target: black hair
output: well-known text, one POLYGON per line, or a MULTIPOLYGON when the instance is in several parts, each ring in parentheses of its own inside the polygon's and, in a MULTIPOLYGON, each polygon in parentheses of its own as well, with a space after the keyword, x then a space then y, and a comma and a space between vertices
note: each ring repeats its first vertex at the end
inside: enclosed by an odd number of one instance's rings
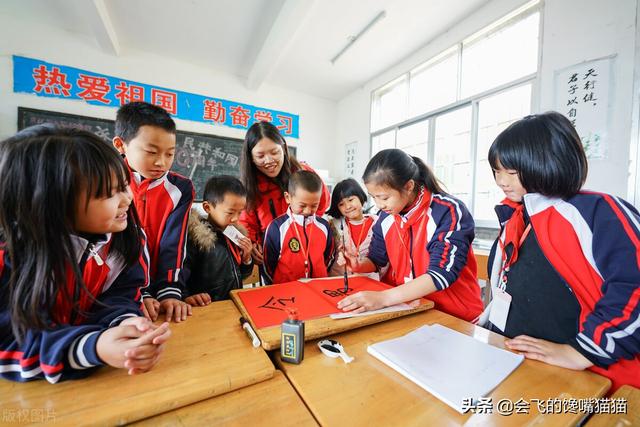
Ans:
POLYGON ((497 136, 489 149, 488 160, 494 172, 501 164, 503 168, 517 171, 520 182, 527 192, 539 193, 549 197, 568 198, 578 193, 586 180, 588 169, 588 162, 580 138, 571 122, 562 114, 553 111, 540 114, 527 116, 515 122, 497 136))
POLYGON ((315 173, 311 171, 305 170, 300 170, 295 172, 290 176, 288 184, 288 193, 292 195, 299 187, 311 193, 321 192, 323 183, 320 177, 315 173))
POLYGON ((247 191, 239 179, 235 177, 227 175, 213 176, 206 183, 203 194, 203 200, 213 204, 223 202, 226 193, 234 194, 240 197, 247 197, 247 191))
POLYGON ((246 134, 242 148, 240 167, 241 171, 241 180, 247 191, 247 210, 254 209, 258 204, 261 196, 258 187, 258 173, 260 173, 253 161, 252 154, 252 150, 262 139, 266 138, 281 146, 283 151, 283 165, 281 171, 273 180, 283 192, 287 189, 290 176, 294 172, 301 169, 301 165, 289 152, 286 141, 276 126, 268 122, 262 121, 258 121, 251 126, 246 134))
POLYGON ((345 198, 354 196, 358 198, 363 206, 364 206, 367 200, 367 196, 359 183, 354 178, 349 178, 339 182, 334 188, 331 197, 331 205, 327 213, 334 218, 341 218, 342 216, 338 207, 339 203, 345 198))
POLYGON ((398 148, 382 150, 372 157, 365 169, 363 176, 363 180, 366 184, 371 183, 392 188, 398 191, 403 191, 404 186, 409 180, 413 180, 416 184, 415 192, 418 192, 420 185, 432 193, 444 193, 443 189, 435 176, 431 170, 420 158, 411 156, 398 148))
MULTIPOLYGON (((0 143, 0 174, 3 180, 0 190, 0 234, 11 264, 8 292, 12 330, 19 341, 29 329, 47 330, 57 318, 54 310, 58 296, 67 301, 75 314, 84 315, 79 303, 86 293, 92 301, 97 302, 84 282, 78 264, 76 251, 71 235, 76 233, 75 229, 77 206, 84 192, 88 203, 90 198, 112 197, 112 190, 127 191, 129 174, 122 158, 115 149, 97 136, 84 130, 57 128, 51 125, 39 125, 27 129, 0 143), (67 272, 73 274, 74 290, 67 289, 67 272)), ((131 203, 127 217, 127 229, 113 234, 111 246, 121 257, 126 267, 132 266, 138 261, 142 248, 143 237, 135 209, 131 203)))
POLYGON ((127 144, 136 137, 141 126, 151 126, 161 128, 172 134, 176 134, 176 127, 175 123, 167 111, 158 106, 143 102, 131 102, 120 107, 117 111, 115 125, 115 135, 121 138, 127 144))

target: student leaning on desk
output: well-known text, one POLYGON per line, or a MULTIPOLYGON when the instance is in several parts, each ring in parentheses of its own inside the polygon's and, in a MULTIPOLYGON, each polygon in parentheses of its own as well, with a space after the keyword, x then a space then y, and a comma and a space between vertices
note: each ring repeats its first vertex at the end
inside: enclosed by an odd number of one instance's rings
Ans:
POLYGON ((184 251, 187 229, 187 222, 194 195, 194 188, 191 180, 171 171, 176 148, 176 125, 170 115, 161 107, 144 102, 131 102, 120 107, 116 115, 114 146, 124 157, 130 176, 130 184, 133 195, 133 202, 141 218, 141 224, 147 238, 146 242, 150 260, 150 284, 143 292, 144 313, 154 322, 161 313, 165 313, 165 320, 178 322, 186 320, 191 313, 191 306, 183 301, 184 281, 183 273, 184 251))
POLYGON ((587 160, 580 138, 570 121, 559 113, 551 112, 526 117, 514 123, 497 137, 490 149, 488 157, 496 182, 507 197, 496 209, 502 226, 499 238, 493 246, 488 263, 493 299, 480 320, 481 324, 512 339, 505 342, 510 349, 523 352, 525 357, 572 369, 588 369, 610 378, 613 383, 612 392, 625 383, 640 387, 640 214, 631 204, 615 196, 581 189, 587 177, 587 160))
POLYGON ((117 152, 92 133, 71 129, 58 129, 46 124, 26 129, 0 144, 0 175, 4 178, 0 190, 0 376, 17 382, 43 378, 51 383, 88 375, 94 367, 105 365, 128 369, 129 374, 146 372, 156 364, 170 333, 167 323, 157 327, 141 315, 140 288, 147 285, 148 261, 143 250, 144 241, 128 184, 129 173, 117 152))
POLYGON ((477 279, 477 265, 471 246, 474 236, 474 221, 466 207, 461 201, 444 192, 432 171, 418 157, 413 157, 398 149, 387 149, 379 152, 369 161, 362 178, 381 213, 373 228, 373 234, 368 256, 364 260, 345 254, 351 270, 355 272, 371 272, 389 267, 381 280, 395 288, 378 292, 359 292, 340 301, 337 307, 345 311, 360 311, 376 309, 424 297, 433 301, 436 308, 465 320, 473 320, 483 311, 477 279))

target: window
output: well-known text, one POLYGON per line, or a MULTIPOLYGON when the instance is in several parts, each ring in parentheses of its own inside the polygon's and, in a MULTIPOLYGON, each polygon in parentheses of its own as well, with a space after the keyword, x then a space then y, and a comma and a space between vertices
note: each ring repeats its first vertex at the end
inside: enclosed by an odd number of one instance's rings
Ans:
POLYGON ((456 48, 446 51, 434 60, 430 61, 424 65, 411 72, 409 86, 410 116, 416 116, 452 103, 456 101, 458 74, 458 49, 456 45, 456 48))
POLYGON ((440 115, 435 118, 435 144, 433 168, 436 176, 445 186, 446 191, 463 201, 466 205, 470 207, 472 188, 472 173, 473 169, 470 146, 471 128, 471 107, 469 106, 440 115))
POLYGON ((372 108, 372 130, 381 129, 393 124, 401 121, 406 117, 407 95, 407 82, 405 76, 390 83, 376 92, 372 108))
POLYGON ((538 45, 539 11, 511 25, 497 30, 467 43, 463 43, 461 93, 463 99, 479 93, 536 72, 538 59, 538 45))
POLYGON ((391 148, 395 148, 395 130, 381 134, 372 138, 372 145, 371 158, 378 152, 384 149, 391 148))
POLYGON ((504 193, 496 186, 488 159, 488 151, 496 136, 515 121, 529 114, 531 102, 531 84, 527 84, 497 94, 479 101, 477 157, 476 184, 474 217, 479 224, 499 226, 494 210, 495 205, 504 198, 504 193))
POLYGON ((396 147, 402 149, 409 154, 421 158, 426 163, 428 163, 428 157, 427 144, 429 133, 429 121, 422 121, 399 129, 397 133, 397 143, 396 147))
POLYGON ((477 225, 484 227, 498 227, 493 207, 503 199, 503 194, 495 184, 487 158, 489 147, 497 135, 511 123, 531 113, 532 95, 538 69, 539 47, 540 8, 538 0, 534 0, 401 76, 372 93, 371 155, 382 149, 396 147, 422 159, 431 167, 448 192, 462 200, 473 214, 477 225))

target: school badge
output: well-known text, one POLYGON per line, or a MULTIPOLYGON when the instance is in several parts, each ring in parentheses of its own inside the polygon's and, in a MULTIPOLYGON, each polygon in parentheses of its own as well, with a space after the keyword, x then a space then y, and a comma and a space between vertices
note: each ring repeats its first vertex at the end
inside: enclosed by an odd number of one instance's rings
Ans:
POLYGON ((300 251, 300 243, 298 239, 294 237, 290 239, 289 244, 288 244, 291 251, 295 253, 296 253, 300 251))

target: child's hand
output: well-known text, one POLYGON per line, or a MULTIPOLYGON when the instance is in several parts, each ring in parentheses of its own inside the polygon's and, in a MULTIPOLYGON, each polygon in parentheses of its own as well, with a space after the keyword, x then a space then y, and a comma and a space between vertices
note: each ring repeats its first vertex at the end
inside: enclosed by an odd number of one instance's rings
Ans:
POLYGON ((238 240, 239 245, 241 250, 242 260, 243 264, 249 264, 249 262, 252 257, 253 245, 250 239, 243 237, 238 240))
MULTIPOLYGON (((98 357, 108 365, 118 368, 123 368, 129 357, 125 354, 130 350, 145 346, 161 347, 170 336, 170 332, 167 322, 156 328, 150 328, 144 332, 140 330, 141 322, 133 320, 126 324, 109 328, 102 332, 96 344, 96 350, 98 357)), ((145 347, 145 355, 149 354, 151 347, 145 347)), ((148 363, 144 365, 149 369, 156 363, 151 364, 148 363)), ((162 350, 155 349, 152 353, 157 354, 162 350)), ((135 356, 137 353, 131 353, 135 356)))
POLYGON ((159 360, 161 354, 164 350, 165 344, 171 335, 168 323, 164 323, 158 327, 153 324, 154 332, 150 343, 142 344, 132 349, 128 349, 125 353, 126 359, 123 366, 128 369, 128 374, 133 375, 146 372, 153 368, 159 360))
POLYGON ((153 321, 157 320, 159 312, 160 306, 159 301, 154 298, 148 297, 143 299, 143 310, 144 314, 149 320, 153 321))
POLYGON ((525 335, 521 335, 512 339, 504 341, 507 348, 521 352, 526 358, 541 361, 553 365, 576 370, 583 370, 593 365, 589 360, 568 344, 559 344, 544 340, 533 338, 525 335))
POLYGON ((348 253, 349 252, 343 251, 339 253, 344 257, 344 262, 346 263, 347 267, 347 271, 348 273, 359 272, 360 263, 358 257, 348 253))
POLYGON ((211 298, 209 294, 207 293, 200 293, 187 297, 184 301, 192 306, 205 306, 211 303, 211 298))
POLYGON ((125 326, 130 325, 134 326, 141 332, 146 332, 149 330, 155 330, 157 327, 153 324, 149 318, 145 317, 136 316, 134 317, 129 317, 123 320, 118 326, 125 326))
POLYGON ((160 302, 160 313, 166 313, 166 321, 168 322, 172 320, 172 316, 175 322, 178 323, 186 320, 188 316, 192 315, 192 306, 180 300, 173 298, 169 298, 160 302))
POLYGON ((376 310, 387 306, 385 295, 385 293, 381 291, 361 291, 347 297, 338 302, 337 307, 346 312, 351 311, 354 313, 360 313, 366 311, 376 310))
POLYGON ((257 243, 253 245, 252 254, 253 259, 256 264, 261 265, 264 263, 264 259, 261 244, 257 243))

